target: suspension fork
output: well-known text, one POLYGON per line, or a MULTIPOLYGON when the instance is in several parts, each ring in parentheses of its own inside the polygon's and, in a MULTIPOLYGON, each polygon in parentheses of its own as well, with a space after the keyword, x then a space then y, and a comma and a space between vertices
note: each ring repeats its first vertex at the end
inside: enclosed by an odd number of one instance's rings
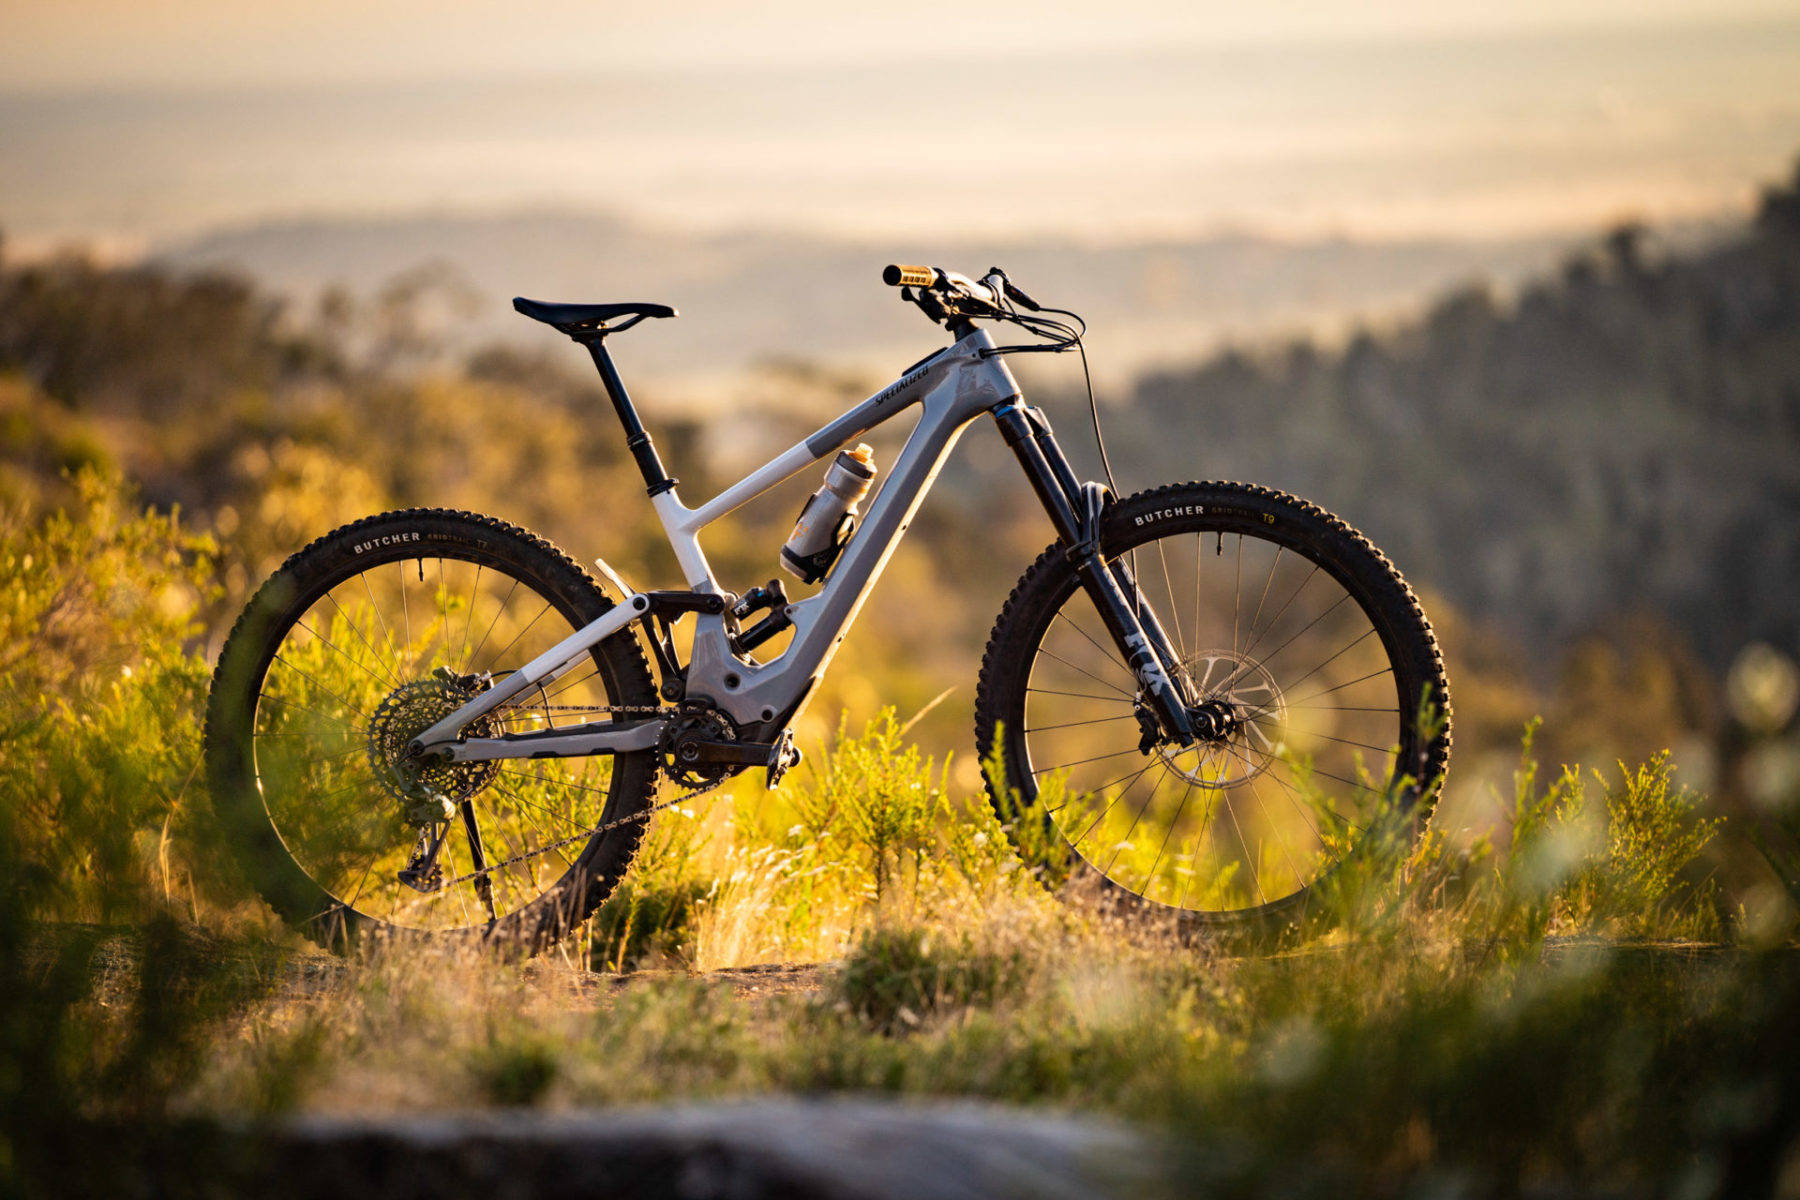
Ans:
POLYGON ((1013 451, 1052 522, 1081 583, 1138 682, 1164 732, 1184 746, 1195 740, 1187 710, 1198 702, 1168 636, 1123 558, 1108 564, 1099 548, 1099 522, 1106 490, 1097 484, 1083 484, 1077 480, 1041 411, 1024 405, 1014 398, 990 410, 1007 444, 1013 451))

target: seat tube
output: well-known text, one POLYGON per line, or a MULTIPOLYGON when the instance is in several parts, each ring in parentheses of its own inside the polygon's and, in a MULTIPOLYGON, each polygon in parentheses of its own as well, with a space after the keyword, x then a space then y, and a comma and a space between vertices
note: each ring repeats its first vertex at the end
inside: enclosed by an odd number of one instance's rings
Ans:
POLYGON ((643 425, 604 342, 604 330, 594 336, 581 338, 588 349, 626 434, 627 445, 645 481, 648 494, 653 497, 674 489, 676 481, 667 474, 650 436, 643 425))

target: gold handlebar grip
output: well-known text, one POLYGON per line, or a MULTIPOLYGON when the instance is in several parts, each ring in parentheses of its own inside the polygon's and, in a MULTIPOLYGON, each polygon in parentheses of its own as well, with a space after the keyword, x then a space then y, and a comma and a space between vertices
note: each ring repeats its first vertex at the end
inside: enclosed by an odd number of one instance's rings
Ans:
POLYGON ((913 286, 930 288, 939 281, 939 272, 934 268, 926 266, 891 264, 884 268, 882 278, 888 286, 913 286))

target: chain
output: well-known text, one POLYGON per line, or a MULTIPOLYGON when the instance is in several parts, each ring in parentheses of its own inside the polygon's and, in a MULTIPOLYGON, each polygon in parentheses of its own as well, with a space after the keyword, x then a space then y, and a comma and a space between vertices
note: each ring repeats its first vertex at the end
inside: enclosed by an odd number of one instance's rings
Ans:
MULTIPOLYGON (((587 841, 624 826, 647 821, 658 813, 711 792, 726 782, 727 776, 702 787, 691 790, 654 805, 640 812, 622 817, 582 832, 508 858, 443 882, 438 890, 474 881, 525 861, 557 850, 576 842, 587 841)), ((521 705, 518 711, 540 711, 548 707, 558 711, 602 712, 615 715, 638 716, 668 715, 678 710, 653 706, 588 706, 574 705, 556 706, 536 705, 529 708, 521 705)))
POLYGON ((537 849, 523 853, 446 881, 440 885, 440 889, 470 882, 530 859, 556 850, 579 841, 586 841, 616 829, 635 823, 648 821, 655 814, 713 791, 724 783, 724 778, 702 787, 694 789, 652 806, 644 811, 607 822, 591 830, 570 836, 537 849))

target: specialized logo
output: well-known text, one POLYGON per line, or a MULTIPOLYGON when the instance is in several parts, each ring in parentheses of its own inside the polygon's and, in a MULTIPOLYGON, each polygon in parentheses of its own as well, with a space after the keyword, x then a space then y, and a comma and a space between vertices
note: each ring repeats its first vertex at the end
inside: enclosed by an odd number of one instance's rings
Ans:
POLYGON ((925 368, 921 368, 913 373, 903 377, 873 397, 869 403, 871 407, 879 408, 888 401, 894 398, 924 377, 927 372, 925 368))
POLYGON ((379 537, 356 545, 354 549, 354 554, 360 554, 375 548, 396 544, 420 541, 420 534, 416 532, 410 532, 379 537))

